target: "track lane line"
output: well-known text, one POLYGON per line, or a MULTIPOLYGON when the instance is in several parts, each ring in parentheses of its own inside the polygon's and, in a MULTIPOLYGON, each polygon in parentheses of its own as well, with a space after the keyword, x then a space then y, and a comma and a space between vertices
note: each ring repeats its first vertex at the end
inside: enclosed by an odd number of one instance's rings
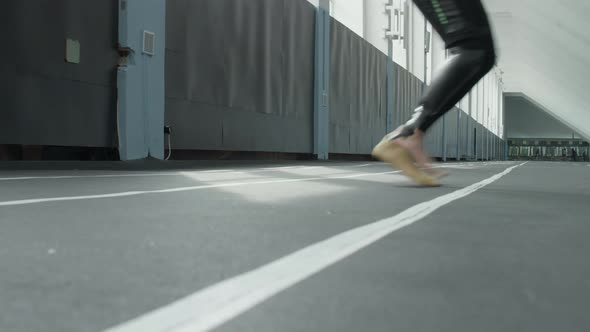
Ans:
POLYGON ((453 192, 413 206, 394 216, 384 219, 344 232, 312 245, 253 270, 215 284, 157 310, 123 324, 104 331, 106 332, 196 332, 209 331, 220 326, 270 298, 385 237, 398 230, 422 219, 438 209, 470 194, 498 180, 517 168, 526 164, 526 162, 508 168, 494 176, 453 192))

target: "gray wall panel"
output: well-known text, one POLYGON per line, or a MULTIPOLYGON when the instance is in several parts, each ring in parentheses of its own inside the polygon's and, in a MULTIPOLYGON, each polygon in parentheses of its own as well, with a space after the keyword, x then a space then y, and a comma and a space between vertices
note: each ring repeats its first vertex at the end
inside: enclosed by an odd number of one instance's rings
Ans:
POLYGON ((0 27, 2 31, 0 42, 9 46, 10 51, 0 53, 0 60, 3 75, 0 75, 0 96, 4 105, 0 114, 0 144, 20 144, 111 147, 116 145, 115 71, 118 58, 114 48, 117 38, 117 3, 113 1, 30 0, 3 0, 0 27), (81 64, 65 63, 65 38, 79 39, 81 46, 81 64))
POLYGON ((459 116, 459 133, 458 137, 459 143, 459 154, 462 159, 466 158, 469 153, 468 148, 468 137, 469 133, 467 128, 468 116, 465 112, 458 110, 459 116))
POLYGON ((445 130, 446 134, 447 154, 447 158, 457 158, 457 153, 458 153, 457 149, 458 137, 458 126, 457 115, 458 109, 454 108, 446 114, 446 126, 445 130))
POLYGON ((409 72, 397 64, 394 64, 395 68, 394 101, 394 127, 396 127, 407 121, 411 116, 418 103, 423 91, 423 83, 409 72))
POLYGON ((219 150, 223 148, 223 110, 215 105, 195 104, 185 100, 177 99, 167 99, 166 104, 167 109, 174 109, 175 115, 178 119, 186 119, 186 121, 180 121, 174 122, 172 141, 173 148, 178 149, 204 149, 219 150), (192 133, 191 137, 183 133, 192 133))
POLYGON ((471 126, 472 136, 472 142, 471 140, 472 148, 472 157, 475 158, 481 158, 481 125, 473 120, 473 125, 471 126))
POLYGON ((484 147, 484 139, 485 129, 483 125, 479 123, 476 123, 477 133, 477 148, 476 146, 477 152, 477 158, 479 159, 483 159, 484 147))
POLYGON ((252 151, 276 151, 292 153, 302 152, 299 149, 300 142, 307 141, 312 134, 312 131, 298 130, 294 131, 293 128, 304 128, 307 123, 295 118, 284 121, 276 115, 260 113, 248 113, 233 110, 223 113, 223 146, 230 150, 239 150, 239 146, 247 145, 253 147, 252 151), (276 146, 281 146, 280 150, 276 150, 276 146))
POLYGON ((313 75, 315 8, 306 1, 270 0, 233 1, 229 0, 203 1, 182 1, 167 2, 167 35, 166 120, 174 129, 175 148, 192 149, 219 149, 253 151, 272 151, 308 153, 312 151, 313 75), (200 127, 206 126, 211 120, 213 128, 203 131, 192 130, 191 124, 200 127))
POLYGON ((442 138, 443 136, 442 125, 442 121, 438 120, 429 129, 426 135, 424 145, 426 151, 433 157, 443 157, 443 142, 442 138))
MULTIPOLYGON (((410 119, 414 110, 417 106, 423 93, 424 87, 423 83, 417 78, 397 64, 395 64, 396 68, 395 71, 396 75, 395 79, 394 126, 400 125, 410 119)), ((424 144, 425 148, 432 157, 442 157, 443 153, 442 128, 442 121, 440 120, 432 125, 426 136, 424 144)))
POLYGON ((332 18, 331 27, 331 70, 330 93, 330 153, 359 154, 369 154, 373 147, 386 133, 386 56, 369 43, 337 21, 332 18))

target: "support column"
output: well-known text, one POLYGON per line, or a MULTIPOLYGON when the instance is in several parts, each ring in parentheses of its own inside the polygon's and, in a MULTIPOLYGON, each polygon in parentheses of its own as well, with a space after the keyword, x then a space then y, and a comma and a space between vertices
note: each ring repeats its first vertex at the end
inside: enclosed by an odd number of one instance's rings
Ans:
POLYGON ((481 161, 484 161, 485 159, 485 134, 486 128, 484 124, 481 124, 480 142, 480 153, 481 161))
POLYGON ((505 104, 505 99, 504 94, 502 91, 500 102, 501 102, 502 120, 502 126, 503 132, 502 134, 504 142, 503 141, 504 149, 504 156, 503 154, 504 160, 508 160, 509 149, 508 148, 508 140, 506 127, 505 123, 506 119, 505 104))
POLYGON ((393 47, 390 39, 388 48, 389 48, 388 54, 387 67, 387 92, 386 96, 387 98, 386 121, 386 129, 387 133, 391 132, 395 129, 394 116, 395 108, 394 104, 395 92, 395 66, 393 60, 393 47))
POLYGON ((499 143, 499 137, 497 136, 496 135, 494 144, 495 148, 495 160, 499 160, 499 149, 498 151, 499 143))
POLYGON ((446 126, 446 114, 442 116, 442 145, 443 143, 442 150, 442 156, 443 162, 446 162, 447 160, 447 153, 446 126))
POLYGON ((491 135, 490 146, 490 156, 491 160, 495 160, 495 140, 496 138, 494 133, 492 131, 491 135))
POLYGON ((496 136, 496 160, 500 160, 500 137, 496 136))
POLYGON ((487 159, 487 153, 486 149, 487 139, 487 127, 486 129, 485 124, 486 123, 482 124, 482 161, 486 161, 487 159))
POLYGON ((166 6, 164 0, 119 0, 119 52, 121 56, 117 79, 118 93, 118 109, 119 151, 121 160, 132 160, 150 157, 164 159, 165 76, 164 72, 165 62, 165 15, 166 6))
POLYGON ((456 160, 459 161, 461 160, 460 144, 461 130, 460 122, 461 116, 461 112, 462 112, 460 108, 457 108, 456 110, 457 114, 457 118, 456 122, 457 124, 456 137, 456 160))
POLYGON ((484 131, 483 150, 483 156, 485 161, 489 160, 488 149, 487 147, 488 143, 489 134, 486 127, 484 125, 484 131))
POLYGON ((492 160, 496 160, 496 140, 497 138, 495 134, 493 132, 492 134, 492 142, 491 140, 492 148, 491 147, 492 155, 492 160))
POLYGON ((387 70, 386 93, 386 132, 389 133, 395 129, 395 106, 394 102, 395 94, 395 67, 393 59, 393 38, 401 38, 401 36, 394 37, 393 32, 393 23, 392 21, 394 13, 393 2, 392 0, 388 0, 385 6, 387 15, 386 14, 387 20, 385 33, 385 37, 387 41, 388 48, 387 59, 387 70))
POLYGON ((504 160, 506 160, 506 162, 509 158, 509 154, 508 141, 509 140, 505 139, 504 144, 504 160))
POLYGON ((485 160, 488 161, 489 159, 489 130, 486 128, 485 134, 484 149, 485 160))
POLYGON ((329 90, 330 68, 330 5, 329 0, 320 0, 316 15, 316 34, 315 57, 315 95, 314 118, 314 153, 318 160, 327 160, 329 157, 329 90))
POLYGON ((465 152, 466 158, 471 159, 471 155, 472 147, 470 136, 471 138, 472 132, 470 126, 470 124, 472 120, 472 93, 471 90, 468 94, 468 111, 466 125, 466 133, 465 137, 466 141, 465 147, 466 146, 465 152))
POLYGON ((488 130, 487 141, 487 148, 486 146, 487 152, 487 156, 488 160, 491 160, 492 156, 491 151, 491 146, 492 132, 488 130))
POLYGON ((479 142, 479 131, 480 133, 479 127, 476 122, 472 125, 474 126, 473 133, 473 152, 475 161, 477 161, 477 155, 478 157, 477 150, 477 145, 479 142))
POLYGON ((482 97, 483 101, 482 106, 483 106, 484 116, 482 120, 484 129, 484 137, 483 155, 486 161, 490 160, 489 159, 489 132, 490 132, 488 128, 489 124, 490 111, 489 104, 489 98, 488 93, 490 88, 487 83, 488 79, 488 76, 484 76, 483 82, 482 93, 482 97))

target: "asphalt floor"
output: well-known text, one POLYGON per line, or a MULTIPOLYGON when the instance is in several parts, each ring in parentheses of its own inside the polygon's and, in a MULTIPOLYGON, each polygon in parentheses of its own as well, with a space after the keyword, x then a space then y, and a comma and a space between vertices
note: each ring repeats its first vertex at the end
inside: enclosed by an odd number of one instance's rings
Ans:
POLYGON ((0 164, 0 331, 14 332, 191 331, 410 331, 415 332, 554 331, 590 332, 590 164, 565 162, 465 162, 440 164, 451 172, 440 188, 420 188, 384 164, 373 162, 240 162, 173 162, 162 164, 80 163, 16 163, 0 164), (366 229, 383 224, 389 228, 378 229, 380 236, 368 235, 366 229))

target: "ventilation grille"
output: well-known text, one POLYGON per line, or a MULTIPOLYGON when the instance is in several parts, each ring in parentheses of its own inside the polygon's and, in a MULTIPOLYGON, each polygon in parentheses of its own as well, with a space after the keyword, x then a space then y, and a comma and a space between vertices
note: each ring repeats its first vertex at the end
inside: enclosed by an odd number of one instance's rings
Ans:
POLYGON ((155 35, 153 32, 145 31, 143 33, 143 53, 150 55, 154 55, 155 53, 155 35))

